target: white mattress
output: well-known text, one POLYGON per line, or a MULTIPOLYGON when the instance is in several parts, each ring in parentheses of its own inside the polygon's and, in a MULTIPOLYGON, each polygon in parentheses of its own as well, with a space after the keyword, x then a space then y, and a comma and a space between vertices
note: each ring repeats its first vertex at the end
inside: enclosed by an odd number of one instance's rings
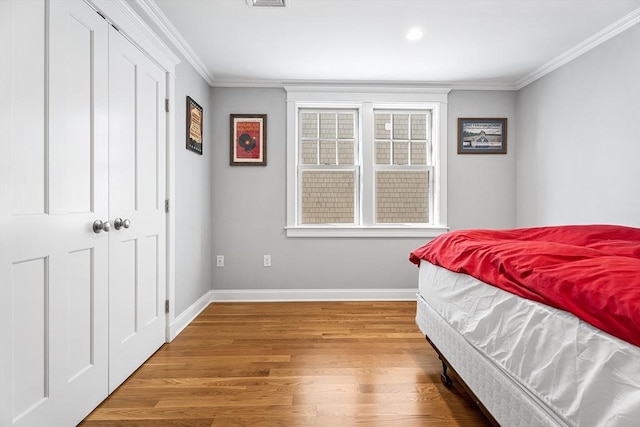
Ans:
POLYGON ((522 425, 622 426, 640 426, 640 348, 603 332, 580 320, 572 314, 521 298, 466 275, 454 273, 421 260, 419 273, 418 324, 423 333, 430 337, 493 415, 503 426, 522 425), (487 380, 469 380, 464 371, 479 370, 478 360, 471 368, 457 366, 468 358, 464 355, 457 355, 458 363, 443 349, 430 332, 440 321, 461 333, 464 342, 480 353, 480 359, 505 374, 502 379, 491 379, 503 383, 495 390, 510 391, 520 396, 501 396, 486 387, 487 380), (502 399, 515 401, 504 405, 502 399))

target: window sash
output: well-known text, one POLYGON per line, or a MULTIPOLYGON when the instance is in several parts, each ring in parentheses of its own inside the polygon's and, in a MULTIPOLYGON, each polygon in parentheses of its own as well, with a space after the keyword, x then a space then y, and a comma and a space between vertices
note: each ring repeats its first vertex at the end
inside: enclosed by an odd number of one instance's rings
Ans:
POLYGON ((297 151, 298 149, 297 164, 312 165, 340 165, 345 164, 356 165, 360 164, 359 121, 359 110, 351 108, 328 108, 324 109, 310 108, 300 108, 297 113, 298 121, 296 132, 298 136, 297 151), (329 126, 325 126, 323 116, 334 116, 333 129, 329 126), (332 156, 326 156, 327 149, 333 146, 333 161, 325 161, 332 156), (343 147, 351 144, 351 154, 348 150, 343 147), (315 153, 315 162, 311 162, 313 150, 315 153), (351 128, 349 134, 344 133, 351 128))
POLYGON ((403 109, 374 109, 373 113, 374 115, 375 126, 373 143, 376 156, 373 161, 375 166, 386 164, 402 166, 407 165, 419 165, 431 166, 434 164, 432 143, 434 139, 433 134, 433 111, 429 109, 417 109, 413 110, 403 109), (402 138, 396 137, 395 130, 395 116, 408 115, 407 134, 406 138, 402 138), (414 117, 424 116, 424 138, 414 137, 414 117), (425 144, 425 157, 423 163, 417 163, 413 161, 414 144, 425 144), (407 162, 403 163, 396 162, 396 144, 407 144, 407 162), (379 162, 378 151, 378 145, 384 143, 388 143, 389 161, 385 163, 379 162), (377 122, 378 116, 384 116, 389 115, 389 129, 386 129, 382 132, 388 132, 388 135, 379 135, 379 127, 382 123, 377 122))
POLYGON ((309 166, 298 166, 298 173, 297 224, 306 226, 323 225, 359 225, 361 205, 360 200, 360 167, 356 165, 341 165, 335 166, 315 165, 309 166), (305 181, 305 177, 310 179, 314 174, 319 181, 332 180, 327 187, 316 185, 317 181, 305 181), (352 185, 347 188, 345 181, 350 179, 352 185), (349 206, 351 214, 347 222, 346 217, 349 206), (328 215, 331 207, 336 210, 333 215, 328 215), (348 188, 352 189, 352 194, 345 194, 348 188))
POLYGON ((373 179, 373 224, 378 225, 383 224, 412 225, 433 225, 434 203, 434 172, 432 142, 434 140, 432 118, 434 112, 430 109, 405 109, 401 108, 389 109, 374 108, 373 112, 375 129, 373 143, 374 159, 372 159, 373 179), (424 152, 421 157, 416 157, 414 149, 423 144, 424 152), (396 159, 403 145, 405 152, 401 160, 396 159), (387 144, 386 155, 381 157, 382 144, 387 144), (407 178, 411 181, 415 181, 413 185, 406 183, 407 178), (420 174, 427 174, 423 179, 418 179, 420 174), (423 126, 418 128, 415 124, 423 126), (397 189, 394 194, 393 188, 397 189))
POLYGON ((334 108, 299 108, 297 112, 298 124, 296 131, 298 136, 297 151, 297 198, 296 203, 297 225, 329 225, 333 224, 346 225, 360 225, 360 216, 361 162, 359 138, 359 110, 352 107, 344 108, 336 107, 334 108), (345 194, 347 182, 351 182, 350 194, 345 194), (322 184, 324 180, 332 182, 325 189, 322 184), (340 149, 345 145, 351 146, 344 150, 340 149), (336 212, 330 213, 332 206, 336 212), (330 200, 332 193, 334 200, 330 200))
MULTIPOLYGON (((434 166, 409 166, 383 165, 374 167, 373 193, 374 205, 374 225, 387 225, 391 224, 407 226, 424 225, 433 225, 434 211, 434 166), (419 181, 409 185, 405 182, 391 184, 398 189, 393 195, 388 191, 386 195, 380 191, 386 189, 378 180, 383 175, 391 175, 385 179, 394 180, 393 175, 411 175, 426 174, 425 182, 419 181), (400 219, 396 214, 403 211, 407 215, 400 219), (425 196, 424 206, 420 201, 421 195, 425 196), (426 220, 417 220, 423 216, 419 215, 423 213, 426 220), (407 193, 404 198, 398 196, 403 193, 407 193), (389 220, 395 217, 399 220, 389 220), (413 193, 415 197, 409 197, 413 193)), ((414 181, 420 177, 413 177, 414 181)))

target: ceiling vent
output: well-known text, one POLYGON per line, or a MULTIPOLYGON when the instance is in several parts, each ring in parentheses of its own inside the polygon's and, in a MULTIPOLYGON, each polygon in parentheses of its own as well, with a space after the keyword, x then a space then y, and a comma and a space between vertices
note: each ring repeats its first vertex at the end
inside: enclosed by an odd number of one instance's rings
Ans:
POLYGON ((250 7, 286 7, 286 0, 246 0, 247 5, 250 7))

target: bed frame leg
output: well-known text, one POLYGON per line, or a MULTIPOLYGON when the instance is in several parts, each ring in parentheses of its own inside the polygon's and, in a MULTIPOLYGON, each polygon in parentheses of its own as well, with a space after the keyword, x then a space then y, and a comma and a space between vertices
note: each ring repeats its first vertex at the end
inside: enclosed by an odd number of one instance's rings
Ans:
POLYGON ((427 335, 425 335, 427 342, 431 345, 438 355, 438 357, 441 361, 443 370, 441 376, 441 380, 444 385, 448 388, 452 386, 452 379, 448 376, 447 371, 448 367, 446 363, 444 358, 438 349, 427 335))
POLYGON ((452 379, 447 374, 447 366, 443 360, 442 363, 443 371, 441 375, 441 380, 443 384, 447 387, 451 387, 452 385, 452 379))

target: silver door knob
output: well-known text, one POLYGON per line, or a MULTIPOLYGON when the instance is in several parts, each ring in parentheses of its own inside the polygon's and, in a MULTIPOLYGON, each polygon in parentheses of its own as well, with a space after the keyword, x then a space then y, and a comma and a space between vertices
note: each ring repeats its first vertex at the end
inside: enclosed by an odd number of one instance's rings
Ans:
POLYGON ((122 228, 128 229, 130 227, 131 223, 132 222, 128 219, 124 219, 124 220, 120 218, 116 218, 114 221, 114 226, 116 230, 120 230, 122 228))
POLYGON ((108 222, 104 222, 100 220, 95 220, 92 226, 94 233, 98 234, 102 231, 109 232, 111 228, 111 224, 107 221, 108 222))

